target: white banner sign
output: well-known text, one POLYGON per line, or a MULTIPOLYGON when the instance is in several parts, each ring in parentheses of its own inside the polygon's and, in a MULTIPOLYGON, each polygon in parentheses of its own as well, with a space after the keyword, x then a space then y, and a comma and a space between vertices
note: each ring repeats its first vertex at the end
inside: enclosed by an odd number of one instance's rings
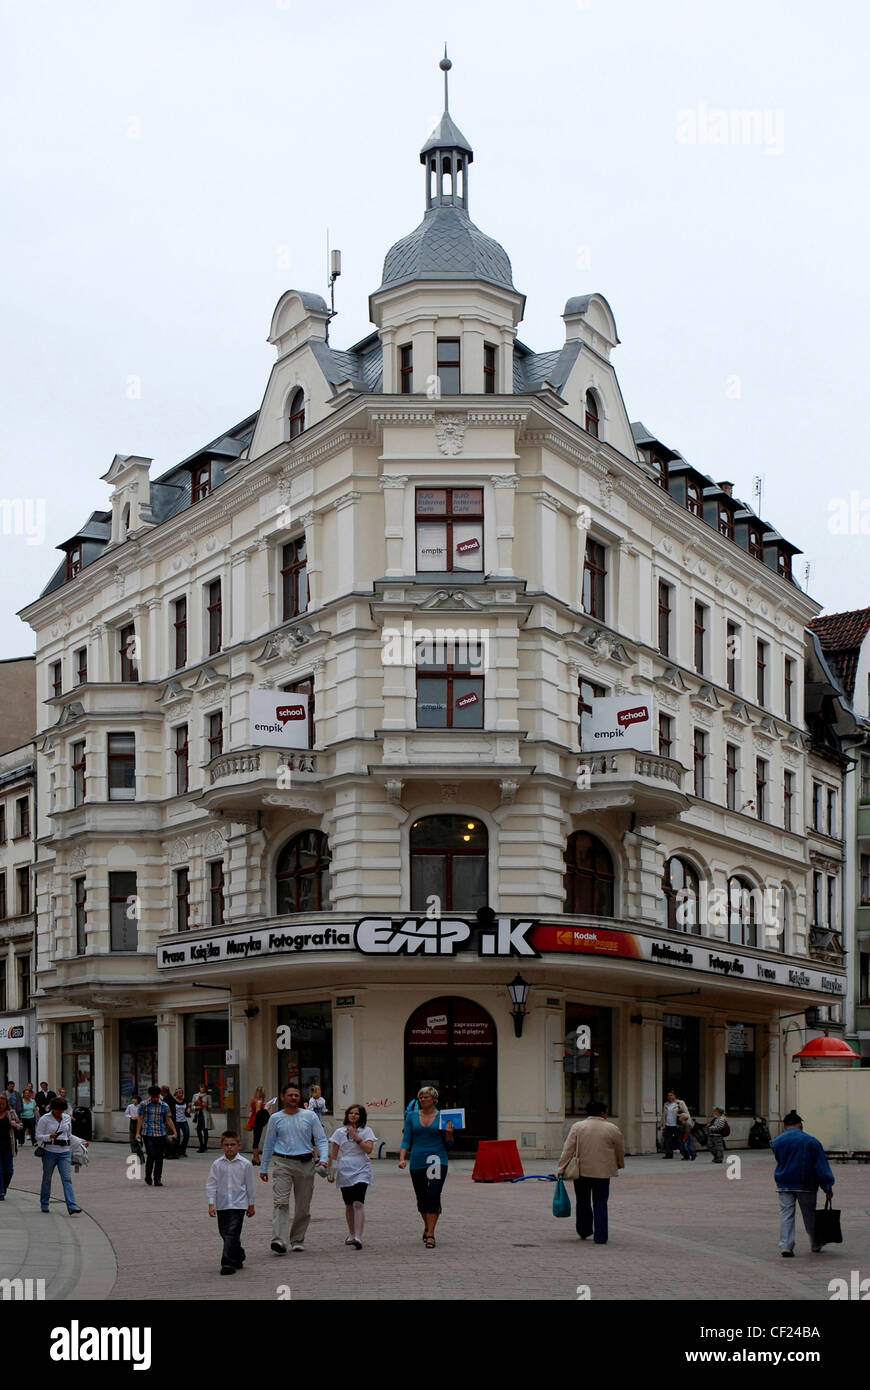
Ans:
POLYGON ((628 695, 614 698, 591 699, 591 715, 583 722, 583 751, 592 753, 602 750, 625 748, 649 752, 653 752, 653 724, 654 708, 651 700, 646 697, 628 695))
POLYGON ((9 1049, 23 1047, 26 1043, 26 1019, 22 1017, 10 1017, 0 1021, 0 1048, 9 1049))
POLYGON ((250 694, 250 746, 272 746, 295 749, 307 749, 309 745, 309 695, 274 691, 252 690, 250 694))

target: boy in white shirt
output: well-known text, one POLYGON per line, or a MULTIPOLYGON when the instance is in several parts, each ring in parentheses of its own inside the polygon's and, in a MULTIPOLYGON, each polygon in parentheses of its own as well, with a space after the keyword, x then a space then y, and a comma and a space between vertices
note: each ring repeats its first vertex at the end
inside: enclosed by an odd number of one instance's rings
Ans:
POLYGON ((220 1271, 221 1275, 231 1275, 242 1268, 246 1256, 239 1240, 245 1215, 255 1216, 253 1164, 240 1154, 240 1139, 237 1131, 227 1130, 221 1136, 222 1156, 212 1163, 206 1182, 209 1216, 217 1217, 219 1230, 224 1242, 220 1271))
POLYGON ((135 1138, 137 1133, 140 1098, 136 1093, 130 1097, 130 1101, 125 1110, 125 1116, 129 1123, 130 1152, 142 1157, 142 1150, 141 1143, 135 1138))

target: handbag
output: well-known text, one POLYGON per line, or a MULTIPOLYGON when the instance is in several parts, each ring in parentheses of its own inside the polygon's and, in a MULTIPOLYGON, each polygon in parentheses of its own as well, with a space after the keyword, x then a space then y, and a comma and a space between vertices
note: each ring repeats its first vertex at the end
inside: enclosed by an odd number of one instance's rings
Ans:
POLYGON ((841 1210, 832 1207, 833 1193, 828 1193, 823 1207, 816 1210, 814 1228, 814 1246, 821 1246, 833 1243, 844 1243, 841 1228, 841 1210))
POLYGON ((571 1217, 571 1204, 569 1196, 562 1177, 557 1177, 556 1182, 552 1206, 553 1217, 560 1218, 571 1217))
POLYGON ((33 1147, 34 1156, 41 1157, 45 1154, 46 1150, 42 1144, 38 1144, 33 1147))

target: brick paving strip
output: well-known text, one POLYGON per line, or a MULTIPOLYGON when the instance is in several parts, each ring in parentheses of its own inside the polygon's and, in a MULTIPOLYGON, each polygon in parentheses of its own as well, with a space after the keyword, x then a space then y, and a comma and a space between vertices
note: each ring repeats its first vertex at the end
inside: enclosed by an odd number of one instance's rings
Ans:
MULTIPOLYGON (((611 1184, 610 1241, 606 1247, 577 1240, 573 1220, 554 1220, 550 1211, 553 1187, 551 1183, 475 1184, 468 1160, 451 1163, 435 1251, 425 1250, 407 1171, 399 1172, 393 1159, 378 1162, 366 1206, 368 1222, 362 1252, 345 1246, 344 1206, 336 1189, 317 1179, 305 1253, 276 1256, 270 1250, 272 1184, 257 1183, 257 1213, 242 1233, 248 1257, 244 1271, 230 1278, 219 1277, 220 1241, 205 1204, 204 1181, 216 1151, 166 1163, 162 1190, 127 1177, 128 1150, 122 1144, 92 1144, 90 1166, 74 1179, 77 1196, 87 1215, 69 1218, 62 1201, 53 1201, 51 1217, 40 1215, 36 1196, 42 1171, 28 1151, 18 1156, 12 1189, 0 1210, 0 1277, 45 1277, 47 1299, 178 1300, 274 1300, 289 1287, 291 1300, 577 1300, 577 1286, 589 1285, 591 1299, 812 1301, 829 1299, 828 1281, 857 1269, 870 1278, 870 1164, 834 1164, 836 1205, 842 1208, 845 1243, 812 1256, 798 1218, 795 1260, 782 1262, 778 1249, 778 1214, 771 1153, 741 1152, 742 1178, 733 1181, 702 1152, 692 1165, 651 1155, 627 1159, 627 1170, 611 1184)), ((548 1173, 552 1161, 527 1161, 526 1172, 548 1173)))

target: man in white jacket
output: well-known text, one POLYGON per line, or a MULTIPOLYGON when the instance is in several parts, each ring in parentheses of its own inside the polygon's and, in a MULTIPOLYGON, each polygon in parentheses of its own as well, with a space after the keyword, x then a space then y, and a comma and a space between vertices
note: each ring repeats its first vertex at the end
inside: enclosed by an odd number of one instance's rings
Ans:
POLYGON ((683 1127, 691 1118, 687 1107, 683 1101, 677 1098, 675 1093, 671 1090, 667 1094, 662 1113, 662 1126, 664 1153, 664 1159, 672 1159, 675 1145, 681 1143, 681 1135, 683 1127))

